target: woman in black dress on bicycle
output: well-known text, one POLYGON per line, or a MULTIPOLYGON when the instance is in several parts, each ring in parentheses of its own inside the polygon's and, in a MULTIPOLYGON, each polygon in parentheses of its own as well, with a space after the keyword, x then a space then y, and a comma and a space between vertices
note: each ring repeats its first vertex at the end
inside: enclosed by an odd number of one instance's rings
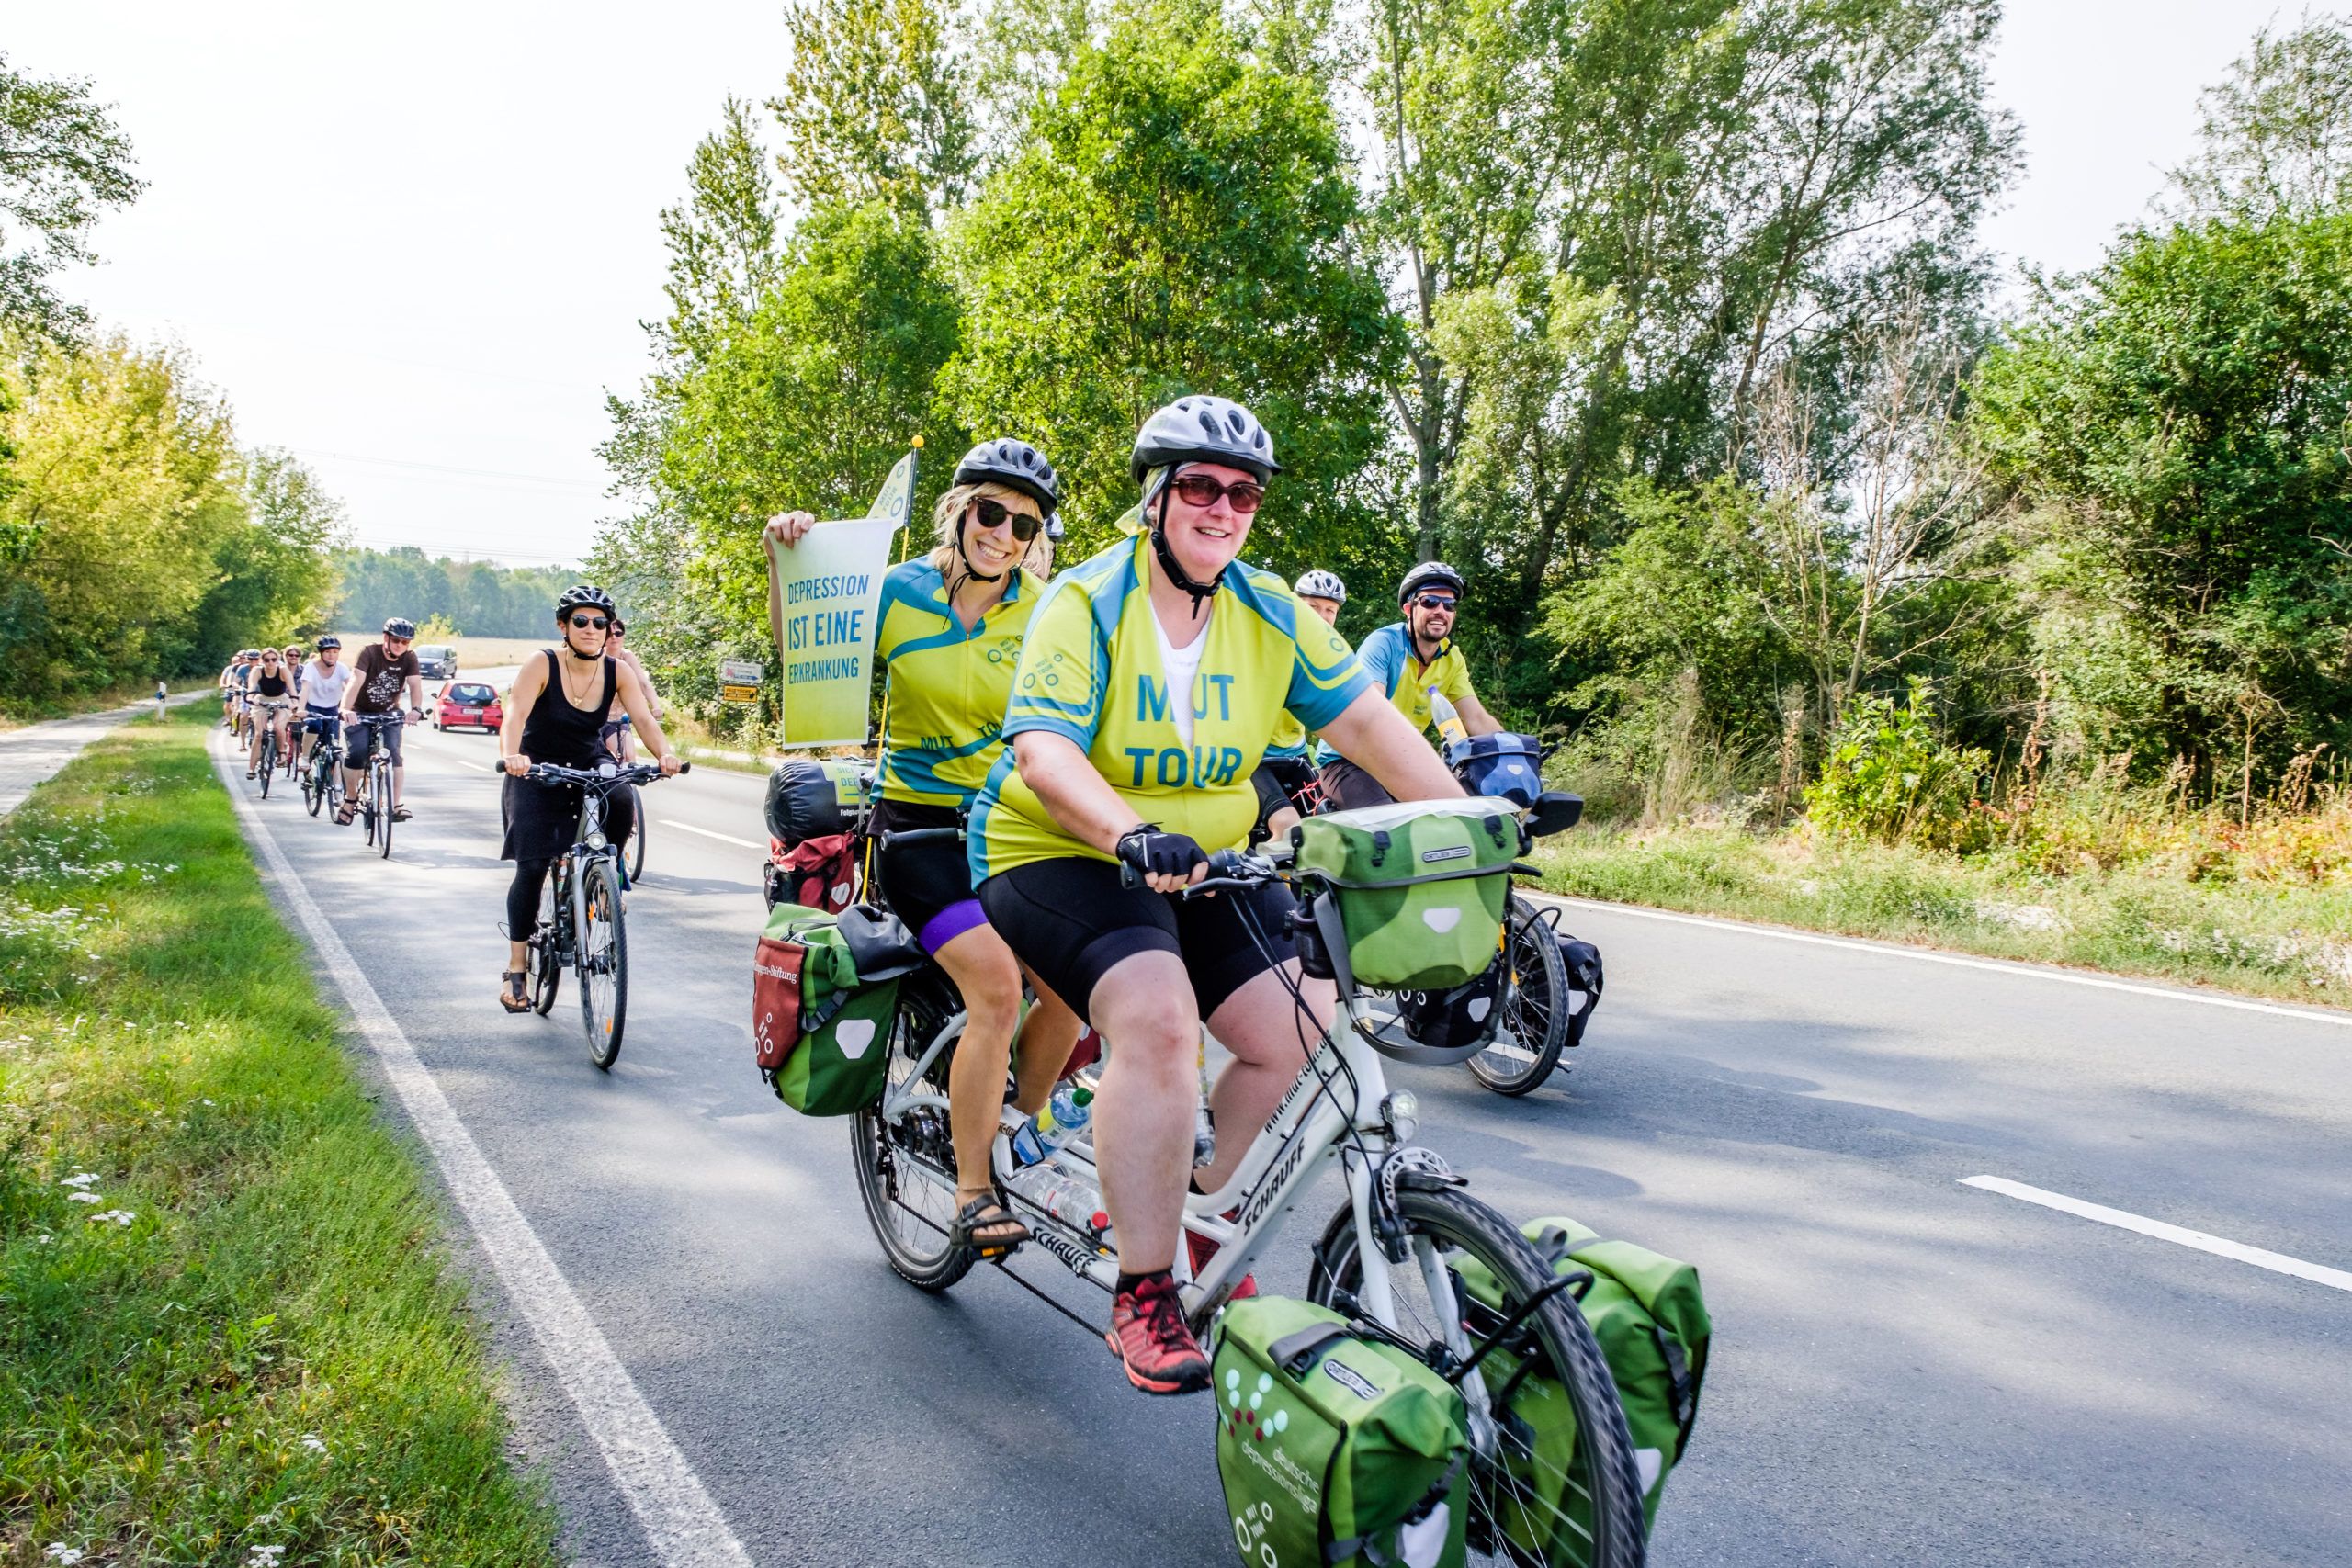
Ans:
MULTIPOLYGON (((616 698, 656 756, 665 776, 676 774, 680 763, 663 734, 642 681, 630 666, 607 655, 606 641, 616 611, 609 594, 582 584, 565 591, 555 608, 563 652, 551 649, 522 665, 504 708, 502 730, 505 830, 501 857, 517 863, 506 902, 511 962, 502 977, 500 1002, 509 1013, 527 1011, 527 941, 536 924, 542 887, 553 862, 570 849, 582 804, 579 786, 533 784, 522 777, 535 761, 585 770, 612 760, 598 743, 599 732, 616 698)), ((618 791, 607 797, 604 831, 616 850, 624 847, 634 824, 631 798, 618 791)))

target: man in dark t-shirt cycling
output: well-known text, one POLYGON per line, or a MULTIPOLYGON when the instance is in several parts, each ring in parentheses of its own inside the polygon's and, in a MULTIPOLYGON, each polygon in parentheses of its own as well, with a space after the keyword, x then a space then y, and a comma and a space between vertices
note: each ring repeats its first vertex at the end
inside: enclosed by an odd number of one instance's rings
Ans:
MULTIPOLYGON (((344 694, 342 708, 345 717, 399 714, 401 691, 405 685, 409 708, 417 721, 423 720, 421 670, 413 648, 416 629, 413 622, 400 616, 385 622, 381 642, 361 649, 353 666, 353 677, 344 694)), ((410 814, 401 801, 403 773, 401 725, 345 724, 347 749, 344 772, 345 798, 335 817, 339 825, 348 825, 355 816, 361 776, 379 740, 387 748, 393 768, 392 820, 406 821, 410 814)))

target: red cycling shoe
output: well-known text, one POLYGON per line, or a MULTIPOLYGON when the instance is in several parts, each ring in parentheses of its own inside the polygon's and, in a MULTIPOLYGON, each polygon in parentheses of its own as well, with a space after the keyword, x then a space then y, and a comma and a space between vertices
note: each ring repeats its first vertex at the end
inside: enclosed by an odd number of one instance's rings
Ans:
POLYGON ((1105 1337, 1107 1345, 1121 1359, 1131 1382, 1138 1389, 1153 1394, 1181 1394, 1206 1390, 1210 1382, 1210 1363, 1185 1322, 1173 1276, 1163 1272, 1147 1278, 1114 1296, 1111 1331, 1105 1337))

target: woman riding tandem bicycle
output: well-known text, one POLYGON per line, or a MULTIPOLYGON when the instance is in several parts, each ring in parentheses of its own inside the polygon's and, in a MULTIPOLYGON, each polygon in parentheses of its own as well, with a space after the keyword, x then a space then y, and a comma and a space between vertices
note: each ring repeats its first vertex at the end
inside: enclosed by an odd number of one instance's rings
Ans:
POLYGON ((1136 437, 1130 469, 1143 487, 1145 532, 1065 572, 1035 613, 1003 727, 1010 743, 971 813, 970 871, 989 919, 1038 982, 1102 1032, 1109 1050, 1094 1107, 1094 1147, 1120 1258, 1110 1343, 1138 1389, 1175 1394, 1205 1387, 1210 1366, 1184 1320, 1172 1271, 1189 1174, 1202 1191, 1216 1191, 1246 1153, 1247 1135, 1221 1139, 1215 1161, 1193 1173, 1196 1057, 1204 1018, 1235 1058, 1209 1096, 1216 1124, 1245 1134, 1263 1123, 1306 1066, 1304 1046, 1329 1023, 1335 987, 1302 975, 1284 928, 1289 896, 1274 887, 1182 902, 1170 895, 1207 874, 1206 852, 1242 845, 1260 811, 1251 777, 1286 711, 1406 799, 1458 798, 1463 789, 1363 671, 1349 646, 1278 578, 1238 560, 1276 462, 1271 438, 1249 411, 1219 397, 1186 397, 1153 414, 1136 437), (1261 951, 1236 906, 1247 899, 1272 953, 1261 951), (1124 886, 1123 864, 1148 885, 1124 886))
MULTIPOLYGON (((650 699, 634 670, 606 654, 607 633, 616 613, 613 599, 600 589, 583 584, 564 591, 555 610, 566 658, 550 649, 522 666, 505 705, 502 728, 505 830, 501 858, 517 863, 506 900, 510 962, 502 977, 500 1001, 509 1013, 527 1011, 528 941, 537 923, 541 892, 552 863, 571 847, 582 806, 579 785, 543 786, 523 779, 534 761, 585 770, 611 761, 597 739, 608 711, 619 701, 655 751, 664 775, 675 775, 680 764, 653 715, 650 699)), ((613 845, 624 846, 635 822, 628 795, 616 792, 606 802, 604 829, 613 845)))
MULTIPOLYGON (((955 1239, 987 1259, 1004 1256, 1031 1235, 994 1190, 990 1156, 1000 1126, 1016 1028, 1021 1038, 1013 1102, 1024 1115, 1043 1107, 1078 1038, 1078 1019, 1045 988, 1023 1022, 1023 970, 976 898, 966 851, 951 835, 1004 750, 1001 730, 1020 649, 1046 584, 1031 568, 1048 549, 1059 486, 1053 468, 1027 443, 1001 437, 977 445, 959 463, 935 509, 936 547, 887 574, 876 635, 876 657, 886 671, 885 730, 872 831, 880 846, 876 872, 883 897, 955 983, 967 1015, 949 1074, 950 1122, 957 1170, 955 1239), (888 835, 943 829, 951 832, 895 844, 888 835)), ((794 548, 817 523, 806 511, 772 519, 767 536, 794 548)), ((782 646, 780 587, 771 570, 770 610, 782 646)))

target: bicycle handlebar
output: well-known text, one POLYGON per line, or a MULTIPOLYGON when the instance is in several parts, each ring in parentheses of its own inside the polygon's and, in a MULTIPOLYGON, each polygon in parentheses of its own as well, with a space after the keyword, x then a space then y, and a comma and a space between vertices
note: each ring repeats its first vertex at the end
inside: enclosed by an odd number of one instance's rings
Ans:
MULTIPOLYGON (((622 784, 639 784, 667 776, 658 763, 644 763, 605 771, 575 769, 549 763, 534 763, 520 776, 544 784, 575 784, 608 790, 622 784)), ((681 775, 691 771, 692 762, 681 761, 678 771, 681 775)))
POLYGON ((876 836, 883 848, 900 844, 963 839, 966 830, 960 827, 940 827, 924 829, 887 831, 876 836))
MULTIPOLYGON (((1205 879, 1177 890, 1172 896, 1183 897, 1226 889, 1247 890, 1281 879, 1282 866, 1275 856, 1227 849, 1210 853, 1206 863, 1211 874, 1205 879)), ((1126 863, 1120 862, 1121 884, 1124 888, 1140 888, 1146 886, 1143 874, 1126 863)))

